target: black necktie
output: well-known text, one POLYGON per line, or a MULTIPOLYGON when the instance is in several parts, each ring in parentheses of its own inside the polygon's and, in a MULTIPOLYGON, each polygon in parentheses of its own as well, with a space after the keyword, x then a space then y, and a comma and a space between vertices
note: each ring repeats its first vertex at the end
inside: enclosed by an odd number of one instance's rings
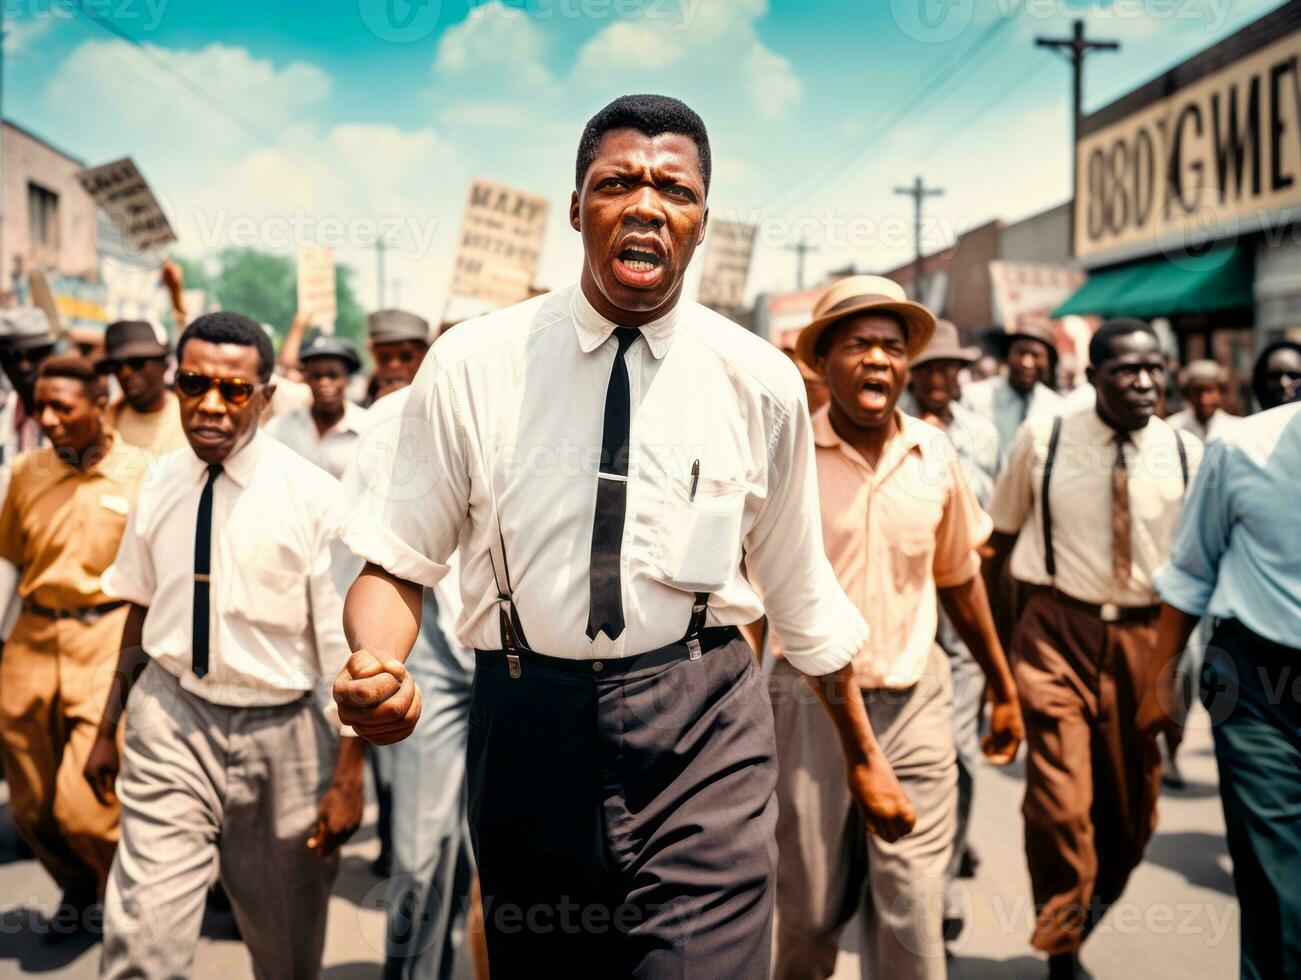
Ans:
POLYGON ((205 676, 209 667, 209 608, 212 513, 214 483, 224 468, 219 464, 208 465, 208 477, 201 493, 197 516, 195 538, 192 631, 192 670, 199 679, 205 676))
POLYGON ((615 328, 618 347, 607 389, 590 563, 589 617, 586 634, 592 640, 603 630, 612 641, 620 636, 624 628, 620 575, 620 548, 624 529, 630 419, 630 397, 628 373, 624 358, 626 352, 641 334, 638 328, 615 328))

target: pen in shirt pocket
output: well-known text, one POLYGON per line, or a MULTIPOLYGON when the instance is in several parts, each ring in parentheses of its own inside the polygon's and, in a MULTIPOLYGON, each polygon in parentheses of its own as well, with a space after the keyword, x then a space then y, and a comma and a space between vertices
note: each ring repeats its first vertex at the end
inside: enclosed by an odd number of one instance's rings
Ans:
POLYGON ((693 462, 691 469, 691 480, 689 496, 689 502, 693 502, 697 491, 700 473, 700 460, 696 458, 693 462))

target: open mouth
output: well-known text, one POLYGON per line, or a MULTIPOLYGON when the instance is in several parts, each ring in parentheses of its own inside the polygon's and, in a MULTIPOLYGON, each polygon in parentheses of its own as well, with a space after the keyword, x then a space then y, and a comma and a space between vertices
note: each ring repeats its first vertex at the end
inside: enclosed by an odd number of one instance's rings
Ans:
POLYGON ((630 246, 623 249, 614 259, 613 266, 617 278, 626 285, 636 288, 646 288, 658 282, 664 274, 664 258, 660 253, 642 247, 630 246))
POLYGON ((871 411, 884 410, 888 405, 891 392, 890 385, 885 381, 874 379, 870 379, 862 383, 861 390, 862 394, 860 400, 862 405, 871 411))

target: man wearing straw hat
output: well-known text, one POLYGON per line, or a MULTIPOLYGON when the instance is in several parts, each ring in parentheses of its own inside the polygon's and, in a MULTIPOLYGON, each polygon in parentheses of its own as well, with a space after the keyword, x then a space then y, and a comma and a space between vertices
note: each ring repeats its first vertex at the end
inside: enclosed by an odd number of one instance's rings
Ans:
MULTIPOLYGON (((882 753, 917 812, 913 832, 890 842, 865 828, 848 790, 834 726, 807 694, 799 674, 783 659, 776 662, 770 684, 778 746, 778 927, 775 974, 779 980, 828 977, 834 970, 840 930, 863 900, 864 964, 874 977, 943 979, 946 968, 941 932, 942 898, 954 836, 957 798, 951 688, 947 658, 936 642, 937 596, 990 682, 995 702, 985 752, 997 765, 1012 760, 1023 735, 1017 697, 980 578, 978 550, 992 528, 966 480, 953 446, 941 430, 896 409, 908 375, 909 358, 922 354, 936 327, 928 309, 907 299, 898 284, 877 276, 854 276, 833 284, 814 307, 814 320, 800 335, 796 352, 826 380, 831 402, 812 417, 824 545, 841 585, 874 628, 853 660, 854 678, 882 753)), ((781 652, 781 627, 774 626, 774 649, 781 652)))

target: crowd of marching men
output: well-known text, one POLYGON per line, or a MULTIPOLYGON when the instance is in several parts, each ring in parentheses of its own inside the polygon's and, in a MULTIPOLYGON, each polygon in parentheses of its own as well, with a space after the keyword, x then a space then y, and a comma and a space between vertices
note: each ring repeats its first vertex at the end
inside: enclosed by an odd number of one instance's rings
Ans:
MULTIPOLYGON (((1297 478, 1301 460, 1301 345, 1283 341, 1262 350, 1253 376, 1254 414, 1233 416, 1226 370, 1204 359, 1171 372, 1154 330, 1141 320, 1106 321, 1092 337, 1088 385, 1059 393, 1052 331, 1002 333, 998 370, 978 380, 982 355, 888 280, 856 275, 829 285, 791 355, 806 381, 824 546, 839 583, 872 626, 871 655, 854 662, 872 730, 894 778, 872 788, 881 804, 869 813, 854 804, 837 733, 763 619, 743 630, 765 665, 777 743, 776 977, 825 977, 833 971, 842 929, 858 912, 874 976, 943 977, 945 944, 964 928, 953 885, 980 861, 967 829, 982 756, 1003 765, 1026 743, 1025 848, 1038 916, 1031 939, 1057 976, 1077 976, 1079 948, 1123 889, 1155 827, 1160 781, 1178 784, 1179 727, 1199 688, 1211 700, 1232 676, 1235 702, 1213 712, 1223 805, 1241 907, 1243 957, 1265 977, 1296 975, 1301 937, 1301 824, 1287 806, 1301 791, 1298 706, 1270 681, 1297 664, 1297 478)), ((387 976, 445 977, 463 944, 483 977, 488 969, 466 809, 466 748, 476 655, 458 642, 456 576, 423 590, 419 637, 404 667, 419 692, 421 719, 408 739, 357 739, 329 693, 353 652, 343 629, 342 596, 363 565, 340 544, 337 528, 380 471, 435 462, 405 455, 400 437, 411 384, 432 345, 429 323, 408 311, 383 310, 368 317, 369 379, 353 344, 294 324, 277 357, 267 330, 235 312, 202 315, 170 343, 143 321, 110 324, 101 351, 65 350, 38 309, 0 313, 0 363, 11 387, 0 418, 4 504, 0 514, 0 598, 6 609, 0 672, 0 754, 17 831, 64 893, 51 919, 56 937, 82 931, 103 902, 105 977, 187 975, 205 905, 218 878, 261 977, 307 976, 319 965, 339 848, 362 821, 364 768, 371 768, 379 801, 380 875, 390 879, 387 976)))

